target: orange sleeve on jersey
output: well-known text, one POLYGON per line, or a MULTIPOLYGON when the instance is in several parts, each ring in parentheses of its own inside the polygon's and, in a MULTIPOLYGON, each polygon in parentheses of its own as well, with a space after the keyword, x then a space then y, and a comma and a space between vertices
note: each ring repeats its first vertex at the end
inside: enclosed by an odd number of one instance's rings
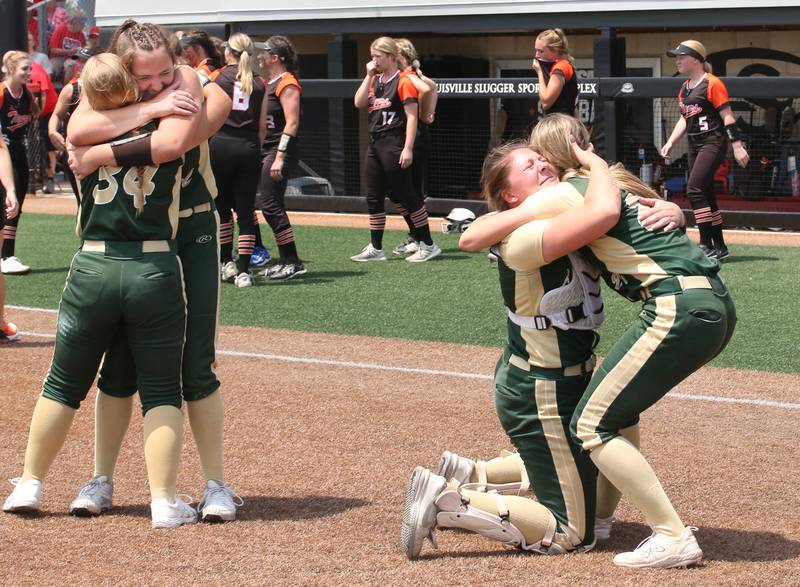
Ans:
POLYGON ((293 86, 297 87, 298 91, 302 92, 301 87, 298 81, 294 75, 288 72, 280 81, 277 86, 275 92, 276 97, 280 97, 280 95, 285 88, 289 86, 293 86))
POLYGON ((709 76, 708 82, 707 95, 709 102, 718 110, 729 104, 729 96, 726 88, 723 82, 716 77, 709 76))
POLYGON ((403 69, 402 73, 406 75, 413 75, 419 77, 417 73, 411 66, 408 66, 404 69, 403 69))
POLYGON ((209 74, 208 76, 211 81, 215 81, 219 76, 222 70, 221 69, 217 69, 209 74))
POLYGON ((574 75, 574 69, 571 63, 567 60, 558 60, 553 66, 551 70, 551 75, 555 75, 558 71, 564 77, 565 81, 569 81, 574 75))
POLYGON ((208 67, 207 60, 198 65, 195 69, 199 72, 210 78, 212 73, 209 66, 208 67))
POLYGON ((417 101, 419 94, 413 83, 405 75, 401 75, 398 84, 398 93, 401 103, 405 103, 408 101, 417 101))

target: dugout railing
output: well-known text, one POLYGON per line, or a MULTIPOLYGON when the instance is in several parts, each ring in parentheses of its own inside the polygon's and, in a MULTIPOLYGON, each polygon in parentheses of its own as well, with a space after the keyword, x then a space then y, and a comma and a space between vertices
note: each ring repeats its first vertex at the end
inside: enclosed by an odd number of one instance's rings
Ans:
MULTIPOLYGON (((800 78, 724 77, 734 112, 747 139, 752 159, 747 169, 738 170, 731 156, 714 177, 726 225, 800 230, 800 182, 796 173, 800 160, 800 78)), ((591 127, 596 146, 609 160, 620 161, 668 197, 688 209, 683 192, 685 181, 685 139, 674 147, 671 160, 665 162, 658 153, 678 117, 677 95, 681 79, 631 77, 580 79, 579 116, 591 127)), ((529 112, 534 120, 537 103, 537 84, 530 78, 437 79, 440 97, 436 121, 431 129, 432 150, 428 166, 428 209, 434 214, 444 214, 457 205, 480 211, 486 209, 479 197, 480 165, 490 144, 500 104, 511 104, 516 111, 529 112)), ((289 209, 347 212, 366 212, 361 174, 361 162, 368 139, 365 116, 354 108, 352 98, 361 80, 307 80, 303 81, 303 114, 300 133, 301 158, 315 173, 328 180, 334 195, 316 194, 312 191, 286 197, 289 209)), ((524 124, 517 124, 516 134, 522 135, 524 124)))

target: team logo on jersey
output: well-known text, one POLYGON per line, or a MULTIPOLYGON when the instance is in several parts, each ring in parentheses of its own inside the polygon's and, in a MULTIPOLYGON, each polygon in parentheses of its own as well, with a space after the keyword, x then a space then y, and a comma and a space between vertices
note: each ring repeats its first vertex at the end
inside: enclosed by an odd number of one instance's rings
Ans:
POLYGON ((371 112, 375 110, 390 108, 392 104, 391 100, 384 98, 379 98, 371 97, 369 106, 368 110, 371 112))
POLYGON ((181 187, 184 188, 188 187, 188 186, 193 178, 194 168, 192 168, 189 172, 181 181, 181 187))
POLYGON ((681 112, 685 119, 699 114, 702 112, 702 106, 695 104, 685 104, 681 101, 680 106, 681 112))
POLYGON ((214 236, 210 235, 201 235, 201 236, 196 237, 195 242, 199 244, 204 244, 212 241, 214 236))
POLYGON ((27 114, 21 114, 15 109, 9 109, 8 114, 9 122, 7 128, 8 131, 15 131, 25 126, 30 123, 31 119, 31 115, 27 114))

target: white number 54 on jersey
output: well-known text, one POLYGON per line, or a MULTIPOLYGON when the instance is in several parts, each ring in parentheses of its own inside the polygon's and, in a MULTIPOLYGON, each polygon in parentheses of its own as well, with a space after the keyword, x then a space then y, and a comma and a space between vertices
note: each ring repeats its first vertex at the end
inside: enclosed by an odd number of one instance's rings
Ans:
MULTIPOLYGON (((123 168, 119 167, 99 167, 98 172, 98 184, 93 188, 92 196, 96 205, 104 205, 113 201, 118 191, 119 185, 118 176, 123 168)), ((155 189, 153 178, 159 167, 148 166, 144 168, 140 178, 137 168, 129 168, 122 179, 122 184, 124 192, 132 197, 140 193, 145 197, 151 195, 155 189)))

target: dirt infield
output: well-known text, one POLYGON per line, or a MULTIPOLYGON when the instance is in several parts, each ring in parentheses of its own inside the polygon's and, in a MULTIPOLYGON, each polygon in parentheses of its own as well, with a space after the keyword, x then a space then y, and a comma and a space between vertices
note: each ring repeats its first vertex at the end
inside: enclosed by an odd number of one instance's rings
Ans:
MULTIPOLYGON (((800 460, 793 456, 800 405, 796 403, 800 377, 705 368, 647 413, 642 420, 643 447, 685 522, 697 525, 705 560, 701 567, 682 571, 630 571, 617 568, 610 562, 614 553, 631 548, 648 533, 639 514, 623 503, 611 539, 587 555, 544 557, 520 554, 470 534, 439 532, 440 551, 425 547, 423 560, 410 563, 397 546, 407 476, 417 463, 432 466, 445 447, 469 456, 490 457, 509 446, 494 414, 490 378, 498 349, 225 326, 221 333, 219 366, 226 406, 227 479, 246 500, 236 523, 154 531, 149 528, 148 494, 142 454, 141 417, 136 415, 116 475, 115 509, 101 519, 75 519, 65 513, 75 488, 92 473, 92 396, 86 403, 46 483, 42 513, 31 518, 0 514, 0 576, 5 584, 105 584, 360 585, 653 584, 688 585, 800 585, 800 511, 797 506, 800 460)), ((6 408, 0 417, 0 476, 13 477, 21 470, 29 418, 51 356, 55 313, 10 309, 9 318, 25 325, 24 341, 1 346, 6 408)), ((188 426, 179 489, 200 498, 201 476, 188 426)))
MULTIPOLYGON (((725 234, 726 241, 730 244, 745 244, 800 247, 800 233, 791 233, 760 231, 734 231, 728 230, 725 234)), ((367 215, 326 213, 289 212, 290 219, 293 224, 302 225, 352 227, 365 229, 368 225, 367 215)), ((25 211, 31 213, 76 214, 76 202, 74 196, 50 196, 28 195, 25 201, 25 211)), ((406 226, 401 217, 389 215, 387 219, 387 228, 403 230, 406 226)), ((431 227, 433 232, 438 232, 440 219, 431 218, 431 227)), ((688 233, 691 238, 698 240, 697 230, 689 228, 688 233)))

